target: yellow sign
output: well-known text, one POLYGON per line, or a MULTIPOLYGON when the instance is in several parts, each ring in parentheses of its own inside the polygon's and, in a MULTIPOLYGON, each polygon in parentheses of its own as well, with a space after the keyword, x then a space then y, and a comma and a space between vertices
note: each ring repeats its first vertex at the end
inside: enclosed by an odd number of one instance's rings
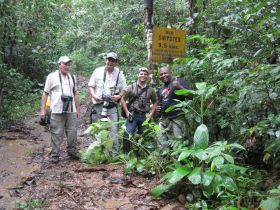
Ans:
POLYGON ((182 57, 185 55, 186 37, 186 31, 184 30, 173 29, 167 28, 154 27, 153 32, 152 56, 152 60, 154 63, 159 62, 170 63, 175 58, 182 57))

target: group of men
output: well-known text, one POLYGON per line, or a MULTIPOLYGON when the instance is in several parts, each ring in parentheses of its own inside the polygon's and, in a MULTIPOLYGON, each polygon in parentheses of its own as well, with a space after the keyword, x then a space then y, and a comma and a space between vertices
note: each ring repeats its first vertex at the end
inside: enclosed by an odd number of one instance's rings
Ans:
MULTIPOLYGON (((147 84, 150 72, 147 68, 139 68, 137 81, 127 86, 125 77, 122 71, 118 67, 118 57, 116 53, 111 52, 106 55, 105 61, 105 65, 94 70, 88 84, 93 103, 93 107, 92 111, 98 120, 106 119, 115 122, 119 121, 119 115, 117 107, 119 103, 122 105, 126 119, 125 125, 126 129, 123 136, 123 152, 128 153, 131 149, 131 143, 130 136, 137 132, 142 135, 144 129, 143 122, 148 118, 154 117, 155 113, 160 113, 160 117, 159 124, 160 128, 159 139, 159 146, 164 147, 168 147, 170 143, 168 140, 173 136, 183 138, 186 134, 186 125, 182 111, 175 109, 166 113, 167 108, 178 103, 178 100, 184 100, 184 97, 175 94, 175 90, 184 89, 189 89, 188 84, 181 78, 173 77, 170 68, 165 66, 160 69, 160 79, 164 83, 157 94, 154 88, 147 84)), ((50 126, 52 148, 51 155, 51 161, 55 163, 59 163, 60 147, 65 132, 67 139, 67 151, 70 158, 79 159, 79 155, 77 149, 77 120, 80 116, 80 111, 77 93, 77 80, 75 76, 70 73, 70 69, 71 59, 67 56, 61 56, 58 61, 58 70, 49 74, 46 81, 42 97, 41 114, 40 112, 41 120, 44 120, 46 115, 46 103, 49 96, 50 98, 51 109, 50 126)), ((117 123, 113 123, 110 129, 110 134, 113 140, 112 156, 116 156, 120 151, 120 146, 117 123)))

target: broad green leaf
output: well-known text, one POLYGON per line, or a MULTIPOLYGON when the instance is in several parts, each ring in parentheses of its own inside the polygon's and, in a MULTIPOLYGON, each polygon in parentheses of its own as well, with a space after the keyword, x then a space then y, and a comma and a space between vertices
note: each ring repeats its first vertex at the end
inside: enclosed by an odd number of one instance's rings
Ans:
POLYGON ((178 161, 184 160, 183 159, 187 158, 192 154, 193 150, 187 150, 183 151, 180 155, 179 154, 178 161))
POLYGON ((238 149, 242 150, 246 150, 245 149, 242 145, 235 143, 231 144, 229 144, 229 147, 238 149))
POLYGON ((215 147, 217 148, 211 147, 207 148, 206 150, 209 155, 210 160, 211 159, 216 156, 220 156, 222 153, 221 149, 223 148, 219 147, 215 147))
POLYGON ((129 160, 126 165, 127 170, 128 169, 131 169, 135 167, 137 162, 137 158, 132 158, 134 159, 129 160))
POLYGON ((267 199, 262 201, 260 205, 261 209, 266 210, 274 210, 279 209, 280 205, 280 201, 279 198, 269 198, 271 197, 267 198, 267 199))
POLYGON ((176 168, 176 170, 172 172, 171 176, 167 181, 172 184, 175 184, 183 178, 188 174, 189 174, 189 170, 184 169, 186 168, 178 167, 180 168, 176 168))
POLYGON ((196 129, 194 136, 194 146, 199 148, 206 149, 208 147, 209 137, 208 129, 206 125, 202 124, 196 129))
POLYGON ((109 140, 104 140, 106 141, 102 142, 102 144, 105 148, 107 150, 111 150, 113 145, 113 140, 111 139, 107 139, 109 140))
POLYGON ((168 185, 164 184, 161 184, 157 186, 151 190, 151 194, 154 196, 159 196, 163 193, 169 190, 173 185, 174 184, 166 184, 168 185))
POLYGON ((196 88, 199 90, 204 90, 205 91, 207 87, 207 83, 203 82, 199 83, 195 83, 196 88))
POLYGON ((214 165, 218 168, 222 168, 221 167, 224 163, 224 158, 222 156, 218 156, 214 158, 212 162, 214 164, 216 164, 214 165))
POLYGON ((242 174, 244 174, 247 170, 247 168, 235 165, 236 164, 223 164, 221 168, 220 167, 221 172, 225 173, 229 176, 231 177, 235 176, 236 172, 237 171, 238 171, 242 174))
POLYGON ((204 186, 209 186, 214 178, 215 174, 216 173, 209 170, 208 170, 203 173, 203 177, 202 182, 204 186))
POLYGON ((201 167, 198 167, 194 169, 188 177, 188 178, 191 182, 193 184, 200 184, 201 182, 201 167))
POLYGON ((169 112, 175 109, 175 106, 169 106, 165 111, 165 112, 169 112))
POLYGON ((86 134, 90 134, 93 129, 93 127, 91 126, 89 126, 84 133, 86 134))
POLYGON ((223 179, 220 175, 216 174, 212 182, 211 183, 212 186, 215 193, 219 193, 220 191, 220 186, 223 182, 223 179))
POLYGON ((240 210, 236 207, 230 206, 231 207, 227 207, 226 210, 240 210))
POLYGON ((175 90, 175 94, 178 95, 182 95, 186 96, 191 95, 197 95, 197 93, 195 91, 191 90, 183 89, 179 89, 181 90, 175 90))
POLYGON ((206 99, 210 97, 216 89, 216 87, 212 86, 214 87, 212 87, 209 89, 208 89, 205 97, 206 99))
POLYGON ((223 157, 230 163, 234 164, 234 159, 231 155, 225 154, 223 154, 223 157))
POLYGON ((207 152, 203 150, 200 150, 196 152, 192 155, 194 155, 200 160, 205 160, 209 157, 208 156, 207 152))
POLYGON ((143 172, 145 168, 143 164, 137 164, 137 167, 136 165, 137 172, 142 173, 143 172))
POLYGON ((223 184, 225 188, 231 191, 233 191, 237 190, 237 187, 233 179, 229 177, 225 177, 223 181, 224 183, 223 184))
POLYGON ((160 182, 164 182, 166 180, 171 178, 173 173, 173 171, 166 173, 160 180, 160 182))
POLYGON ((204 185, 202 186, 203 190, 203 194, 207 197, 209 198, 211 196, 215 194, 217 194, 221 192, 220 189, 221 187, 220 186, 223 182, 223 180, 221 176, 217 174, 214 177, 214 178, 210 184, 211 185, 205 186, 204 185))

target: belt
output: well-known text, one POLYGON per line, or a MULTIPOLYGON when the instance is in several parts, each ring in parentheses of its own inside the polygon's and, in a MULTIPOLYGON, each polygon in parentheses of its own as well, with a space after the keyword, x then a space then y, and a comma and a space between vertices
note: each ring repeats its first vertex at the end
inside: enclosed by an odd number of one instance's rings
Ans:
POLYGON ((146 114, 146 112, 137 110, 136 110, 133 112, 140 114, 146 114))

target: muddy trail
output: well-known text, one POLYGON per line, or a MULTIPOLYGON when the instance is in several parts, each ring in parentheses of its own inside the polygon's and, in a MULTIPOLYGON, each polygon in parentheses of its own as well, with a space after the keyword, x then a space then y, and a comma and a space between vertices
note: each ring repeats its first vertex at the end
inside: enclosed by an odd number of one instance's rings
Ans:
MULTIPOLYGON (((184 209, 174 200, 152 197, 149 191, 159 181, 155 178, 151 177, 146 177, 136 174, 123 175, 123 164, 108 164, 93 166, 89 166, 79 161, 72 161, 67 155, 65 141, 62 146, 62 150, 59 164, 52 164, 48 155, 51 149, 50 142, 50 133, 46 128, 39 125, 39 112, 35 112, 30 118, 12 126, 0 133, 0 210, 5 210, 16 209, 16 202, 25 203, 28 199, 30 203, 41 203, 41 209, 58 210, 75 209, 73 210, 116 209, 133 209, 137 210, 160 209, 166 210, 177 209, 184 209)), ((88 115, 90 104, 90 100, 87 94, 87 78, 78 77, 78 85, 80 92, 85 96, 80 103, 82 116, 79 122, 78 137, 78 145, 79 149, 86 148, 93 141, 92 137, 82 135, 85 130, 88 126, 88 115)))

